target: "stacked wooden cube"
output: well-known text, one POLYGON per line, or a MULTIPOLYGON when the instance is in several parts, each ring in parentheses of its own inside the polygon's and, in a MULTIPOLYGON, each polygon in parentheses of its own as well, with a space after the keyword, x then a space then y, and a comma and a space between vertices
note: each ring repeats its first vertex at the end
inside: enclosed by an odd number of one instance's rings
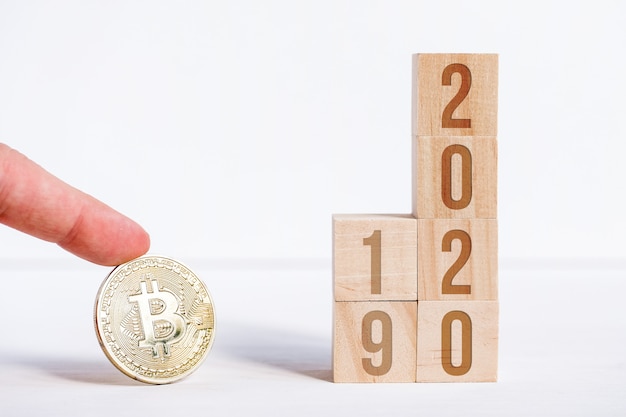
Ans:
POLYGON ((335 382, 396 382, 495 381, 497 377, 498 347, 497 226, 497 89, 498 58, 496 54, 415 54, 413 61, 413 214, 333 215, 333 270, 334 294, 333 370, 335 382))

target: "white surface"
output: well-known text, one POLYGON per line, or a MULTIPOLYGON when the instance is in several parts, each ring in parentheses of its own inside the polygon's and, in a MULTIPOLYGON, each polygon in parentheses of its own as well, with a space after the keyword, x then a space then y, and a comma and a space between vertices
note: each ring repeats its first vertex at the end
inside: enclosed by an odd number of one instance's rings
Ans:
POLYGON ((500 271, 500 323, 499 382, 472 384, 331 384, 331 281, 330 260, 317 263, 280 262, 266 265, 243 260, 238 264, 209 267, 213 262, 187 263, 202 277, 212 291, 217 307, 217 335, 213 350, 200 369, 181 382, 166 386, 150 386, 135 382, 118 372, 99 349, 92 325, 93 299, 108 269, 80 264, 32 264, 27 268, 2 269, 3 300, 0 304, 4 338, 0 348, 0 416, 95 416, 180 415, 181 411, 223 416, 416 415, 441 416, 623 416, 626 412, 623 384, 626 373, 624 346, 626 339, 626 306, 623 301, 625 265, 583 264, 536 269, 531 262, 505 263, 500 271))
MULTIPOLYGON (((626 40, 626 3, 620 0, 495 2, 491 0, 453 1, 247 0, 148 1, 2 0, 0 4, 0 140, 16 147, 56 175, 138 220, 151 233, 154 252, 202 258, 321 258, 330 256, 330 214, 336 212, 406 213, 411 211, 411 54, 419 52, 499 52, 499 186, 500 253, 505 257, 623 257, 623 237, 626 233, 622 201, 626 145, 626 62, 623 51, 626 40)), ((66 256, 59 250, 0 228, 1 258, 66 256)))

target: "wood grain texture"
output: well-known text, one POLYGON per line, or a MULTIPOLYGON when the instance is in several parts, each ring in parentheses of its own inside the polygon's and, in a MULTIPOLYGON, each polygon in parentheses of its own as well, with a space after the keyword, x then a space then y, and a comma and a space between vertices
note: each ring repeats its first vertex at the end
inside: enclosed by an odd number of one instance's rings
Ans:
POLYGON ((428 137, 414 137, 413 156, 413 215, 418 218, 497 218, 497 141, 495 137, 428 137), (449 192, 448 200, 463 201, 468 195, 467 182, 471 181, 471 194, 469 204, 462 208, 451 208, 444 200, 444 193, 449 192), (467 158, 463 159, 460 149, 466 149, 471 156, 471 169, 467 169, 467 158), (447 163, 451 164, 446 171, 449 184, 444 181, 443 173, 447 163))
POLYGON ((497 380, 498 358, 498 316, 499 306, 497 301, 418 301, 417 366, 416 382, 493 382, 497 380))
POLYGON ((419 219, 418 224, 418 300, 498 300, 498 227, 496 219, 419 219), (452 289, 448 286, 444 287, 444 283, 452 283, 452 289))
POLYGON ((333 363, 333 382, 415 382, 416 370, 416 336, 417 302, 390 301, 392 302, 334 302, 333 363))
MULTIPOLYGON (((413 93, 412 130, 414 136, 497 136, 498 82, 498 54, 414 54, 413 59, 413 93), (446 109, 453 110, 451 117, 457 120, 470 120, 471 127, 443 127, 446 109), (470 75, 470 84, 466 95, 463 94, 463 75, 460 68, 453 65, 461 65, 466 67, 470 75), (444 78, 448 78, 450 84, 445 86, 444 78), (459 100, 458 105, 454 103, 455 97, 459 100), (445 70, 449 66, 448 74, 444 74, 445 70), (453 101, 453 106, 447 106, 453 101)), ((468 123, 452 123, 466 125, 468 123)))
POLYGON ((333 265, 334 299, 338 301, 392 300, 417 300, 417 221, 411 214, 334 214, 333 219, 333 265), (373 236, 375 231, 379 231, 380 253, 376 253, 373 236), (375 270, 380 274, 378 291, 374 290, 375 270))

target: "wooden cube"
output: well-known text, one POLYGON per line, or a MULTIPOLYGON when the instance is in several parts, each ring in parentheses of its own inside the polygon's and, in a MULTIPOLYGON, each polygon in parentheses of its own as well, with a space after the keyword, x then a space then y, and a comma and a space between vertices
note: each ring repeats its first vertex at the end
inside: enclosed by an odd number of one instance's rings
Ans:
POLYGON ((417 302, 390 301, 392 302, 334 302, 333 365, 333 374, 334 382, 415 382, 416 360, 416 334, 417 302))
POLYGON ((495 137, 429 137, 414 137, 413 158, 413 215, 418 218, 497 218, 497 142, 495 137))
POLYGON ((333 219, 333 258, 334 300, 339 301, 392 300, 417 300, 417 221, 412 215, 384 214, 334 214, 333 219))
POLYGON ((418 300, 498 300, 498 231, 496 219, 418 219, 418 300))
POLYGON ((498 352, 498 301, 418 301, 417 364, 416 382, 488 382, 497 380, 498 352))
POLYGON ((413 59, 413 95, 412 128, 414 136, 497 136, 498 78, 498 54, 414 54, 413 59))

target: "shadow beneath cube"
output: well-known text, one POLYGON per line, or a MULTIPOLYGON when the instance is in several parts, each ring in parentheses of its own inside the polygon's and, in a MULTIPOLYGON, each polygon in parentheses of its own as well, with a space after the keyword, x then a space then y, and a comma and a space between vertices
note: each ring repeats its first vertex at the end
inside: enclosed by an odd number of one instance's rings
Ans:
POLYGON ((230 356, 249 361, 278 368, 328 382, 332 382, 331 357, 331 341, 309 335, 266 328, 254 327, 248 325, 229 323, 227 332, 222 332, 217 336, 215 348, 230 356))

